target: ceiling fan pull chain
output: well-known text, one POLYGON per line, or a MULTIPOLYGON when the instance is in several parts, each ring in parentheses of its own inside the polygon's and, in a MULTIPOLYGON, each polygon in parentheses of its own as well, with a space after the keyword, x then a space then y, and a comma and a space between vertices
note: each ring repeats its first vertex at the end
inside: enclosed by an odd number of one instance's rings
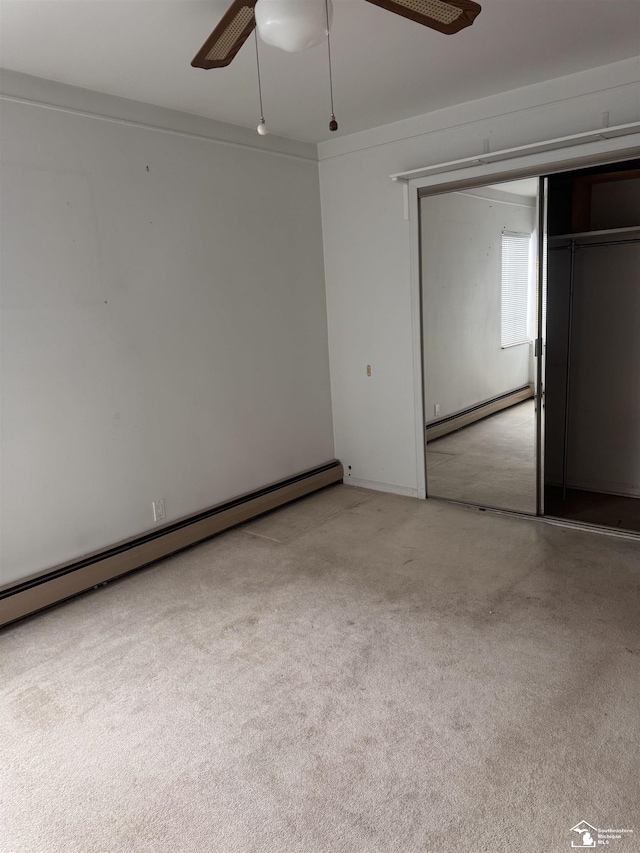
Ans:
POLYGON ((266 135, 268 132, 263 112, 263 106, 261 85, 260 68, 259 61, 258 42, 257 29, 254 28, 256 56, 257 74, 260 110, 260 121, 257 127, 258 134, 262 135, 266 135))
POLYGON ((325 0, 326 16, 327 38, 328 56, 329 78, 331 109, 331 119, 329 125, 330 131, 338 131, 338 123, 335 117, 334 110, 333 94, 332 73, 331 51, 330 42, 329 6, 328 0, 325 0))

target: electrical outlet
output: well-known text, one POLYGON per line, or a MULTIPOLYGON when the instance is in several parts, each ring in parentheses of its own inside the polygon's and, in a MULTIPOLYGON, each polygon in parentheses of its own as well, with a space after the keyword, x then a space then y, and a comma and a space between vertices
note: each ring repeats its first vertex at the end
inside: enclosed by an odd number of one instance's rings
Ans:
POLYGON ((434 406, 434 416, 436 417, 440 415, 440 404, 436 403, 434 406))
POLYGON ((164 499, 160 499, 152 502, 152 506, 153 510, 154 520, 156 523, 161 521, 166 518, 166 512, 164 499))
POLYGON ((371 377, 372 373, 372 370, 371 365, 367 365, 366 368, 366 373, 367 377, 371 377))

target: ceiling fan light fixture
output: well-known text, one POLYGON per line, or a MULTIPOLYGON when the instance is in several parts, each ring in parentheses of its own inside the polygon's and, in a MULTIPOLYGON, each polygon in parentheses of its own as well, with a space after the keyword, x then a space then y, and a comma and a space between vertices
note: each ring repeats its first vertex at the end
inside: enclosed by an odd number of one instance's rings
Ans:
POLYGON ((269 0, 258 0, 255 6, 255 19, 259 35, 265 43, 289 52, 300 52, 322 43, 327 37, 331 24, 333 10, 331 0, 269 0))

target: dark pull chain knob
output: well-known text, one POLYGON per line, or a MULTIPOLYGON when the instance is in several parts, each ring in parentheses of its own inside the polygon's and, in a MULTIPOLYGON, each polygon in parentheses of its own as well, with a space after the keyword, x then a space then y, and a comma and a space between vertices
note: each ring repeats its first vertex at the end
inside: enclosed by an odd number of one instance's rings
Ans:
POLYGON ((338 124, 336 118, 335 120, 335 115, 332 114, 330 124, 329 122, 329 127, 330 131, 337 131, 338 129, 338 124))

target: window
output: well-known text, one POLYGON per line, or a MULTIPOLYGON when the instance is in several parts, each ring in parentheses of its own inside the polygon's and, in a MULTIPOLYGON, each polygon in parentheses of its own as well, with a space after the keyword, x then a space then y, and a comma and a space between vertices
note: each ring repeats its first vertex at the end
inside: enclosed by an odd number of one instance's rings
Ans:
POLYGON ((501 307, 501 347, 505 348, 529 342, 528 327, 529 280, 529 263, 531 234, 504 231, 502 235, 501 307))

